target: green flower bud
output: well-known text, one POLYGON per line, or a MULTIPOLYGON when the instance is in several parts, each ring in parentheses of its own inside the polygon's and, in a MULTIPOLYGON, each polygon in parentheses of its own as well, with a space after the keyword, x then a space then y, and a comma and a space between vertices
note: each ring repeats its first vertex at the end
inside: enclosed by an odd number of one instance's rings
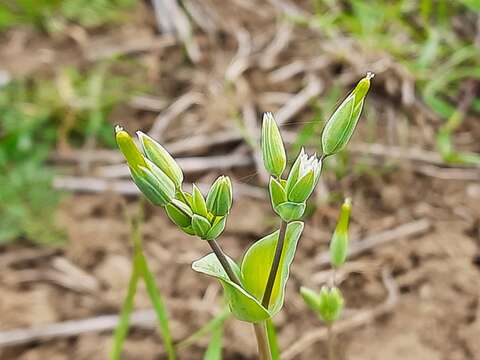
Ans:
POLYGON ((167 204, 165 209, 169 218, 177 225, 182 228, 190 226, 191 224, 193 213, 187 205, 180 201, 176 199, 172 199, 172 201, 168 204, 167 204))
POLYGON ((229 213, 230 209, 232 205, 232 186, 229 177, 225 176, 220 176, 214 183, 210 189, 206 201, 207 210, 216 216, 223 216, 229 213))
POLYGON ((204 218, 208 218, 208 213, 206 203, 204 198, 202 194, 198 188, 195 184, 193 184, 192 199, 192 203, 191 208, 194 213, 203 216, 204 218))
POLYGON ((175 197, 175 186, 168 176, 153 163, 144 157, 138 149, 130 135, 119 126, 116 126, 116 140, 119 147, 126 159, 133 179, 136 185, 149 200, 155 205, 164 206, 170 202, 175 197))
POLYGON ((280 177, 286 166, 286 153, 281 135, 273 116, 272 112, 266 112, 263 117, 262 132, 261 143, 264 165, 267 171, 273 176, 280 177))
POLYGON ((132 178, 137 186, 141 191, 154 205, 163 206, 167 205, 174 197, 175 191, 173 182, 157 167, 153 163, 149 163, 147 159, 147 167, 141 166, 136 170, 130 167, 132 178))
POLYGON ((329 155, 337 153, 343 149, 351 138, 359 119, 363 106, 364 101, 370 86, 370 80, 374 77, 373 73, 368 72, 365 78, 360 81, 352 92, 342 103, 327 122, 322 135, 322 147, 324 155, 329 155))
POLYGON ((339 267, 344 264, 347 256, 348 248, 348 238, 349 220, 351 209, 351 201, 347 198, 342 206, 338 222, 330 243, 330 257, 332 265, 336 267, 339 267))
POLYGON ((205 240, 212 240, 217 239, 224 230, 225 228, 227 216, 222 216, 221 217, 217 217, 213 223, 210 229, 207 233, 205 237, 205 240))
POLYGON ((281 204, 285 202, 287 202, 287 196, 284 188, 280 182, 274 178, 270 176, 269 188, 272 205, 274 209, 281 204))
POLYGON ((205 239, 207 235, 207 234, 211 228, 210 222, 204 217, 196 214, 194 214, 192 218, 192 223, 191 225, 193 230, 196 235, 203 239, 205 239))
POLYGON ((147 135, 140 131, 137 131, 137 135, 140 140, 142 147, 146 157, 158 166, 175 184, 176 188, 180 188, 183 181, 183 173, 181 169, 177 163, 164 147, 147 135))
POLYGON ((138 171, 139 166, 147 167, 144 157, 139 150, 131 137, 121 126, 117 125, 115 128, 116 136, 116 141, 119 148, 123 154, 130 168, 138 171))
POLYGON ((318 313, 322 320, 330 324, 339 318, 343 309, 344 304, 344 300, 340 292, 336 287, 332 288, 327 288, 325 285, 321 290, 319 295, 318 306, 318 313))
POLYGON ((287 180, 286 187, 287 197, 290 202, 301 203, 306 201, 312 193, 317 183, 320 176, 322 165, 321 161, 317 158, 315 154, 309 157, 302 148, 300 153, 291 170, 287 180))
POLYGON ((319 311, 320 306, 320 302, 319 295, 314 291, 306 287, 301 286, 300 291, 301 295, 304 301, 310 309, 318 313, 319 311))
POLYGON ((286 222, 294 221, 295 220, 299 220, 302 216, 305 210, 306 204, 302 203, 285 202, 273 208, 277 214, 286 222))

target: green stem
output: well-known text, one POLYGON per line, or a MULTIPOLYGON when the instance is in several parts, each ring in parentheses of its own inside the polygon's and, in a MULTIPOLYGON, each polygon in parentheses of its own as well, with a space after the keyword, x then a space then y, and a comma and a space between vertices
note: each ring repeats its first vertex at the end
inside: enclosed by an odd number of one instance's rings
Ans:
POLYGON ((253 323, 255 333, 257 341, 258 346, 259 360, 272 360, 269 344, 265 325, 265 321, 260 323, 253 323))
POLYGON ((273 289, 278 271, 283 250, 286 232, 287 227, 288 223, 282 220, 281 224, 274 256, 270 270, 269 276, 267 282, 262 300, 263 307, 268 310, 273 289))
POLYGON ((115 330, 113 347, 109 357, 110 360, 119 360, 122 352, 124 341, 127 335, 129 326, 130 315, 133 310, 134 304, 134 299, 140 275, 138 264, 135 256, 132 268, 132 273, 129 281, 127 294, 124 300, 121 311, 119 322, 115 330))
POLYGON ((207 240, 208 243, 219 261, 230 279, 231 280, 235 283, 241 287, 242 287, 240 279, 232 269, 226 256, 220 247, 216 240, 207 240))

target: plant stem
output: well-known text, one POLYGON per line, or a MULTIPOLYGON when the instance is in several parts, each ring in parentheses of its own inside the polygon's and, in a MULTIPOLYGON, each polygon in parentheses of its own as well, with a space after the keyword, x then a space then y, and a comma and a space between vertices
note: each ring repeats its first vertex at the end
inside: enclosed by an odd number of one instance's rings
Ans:
POLYGON ((328 356, 328 360, 335 360, 334 344, 334 340, 333 325, 332 323, 328 323, 327 326, 327 340, 328 356))
POLYGON ((257 341, 258 346, 259 360, 270 360, 272 359, 268 340, 267 335, 265 324, 265 322, 260 322, 262 323, 255 323, 253 324, 257 341))
POLYGON ((240 279, 238 277, 232 269, 228 260, 226 256, 220 247, 216 240, 210 240, 206 241, 208 242, 214 253, 220 262, 225 271, 230 279, 232 281, 241 287, 242 287, 240 279))
POLYGON ((283 250, 287 226, 287 222, 282 220, 279 232, 278 239, 273 260, 262 300, 262 305, 268 310, 269 305, 273 289, 278 271, 283 250))
POLYGON ((121 356, 124 341, 128 332, 130 316, 134 306, 134 299, 138 283, 140 277, 140 273, 136 257, 135 256, 132 268, 132 273, 129 280, 128 289, 127 294, 124 300, 121 311, 119 322, 115 330, 113 347, 109 357, 110 360, 119 360, 121 356))

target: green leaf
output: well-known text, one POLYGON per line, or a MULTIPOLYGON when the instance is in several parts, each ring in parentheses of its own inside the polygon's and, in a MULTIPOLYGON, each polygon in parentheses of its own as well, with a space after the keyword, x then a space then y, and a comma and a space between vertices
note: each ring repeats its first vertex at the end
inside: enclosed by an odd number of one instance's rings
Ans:
POLYGON ((156 283, 155 277, 151 272, 148 265, 147 260, 144 255, 142 247, 142 240, 140 231, 136 225, 134 225, 132 237, 134 242, 135 260, 135 267, 139 272, 143 278, 148 295, 155 311, 160 329, 163 342, 169 360, 176 360, 176 355, 170 329, 168 317, 168 312, 164 302, 163 297, 156 283))
POLYGON ((275 327, 271 318, 266 320, 266 326, 268 341, 269 342, 272 359, 273 360, 280 360, 280 350, 278 342, 277 335, 275 327))
MULTIPOLYGON (((279 231, 276 231, 253 244, 246 253, 243 259, 241 270, 244 288, 257 299, 262 299, 266 285, 274 255, 276 246, 278 239, 279 231)), ((279 270, 273 287, 269 311, 272 317, 279 312, 283 305, 284 299, 285 288, 289 275, 289 269, 294 257, 298 241, 303 230, 303 222, 297 221, 288 224, 286 232, 285 241, 282 256, 280 260, 279 270)))
POLYGON ((134 262, 132 268, 132 273, 130 277, 128 287, 127 294, 124 300, 122 307, 118 325, 115 330, 112 350, 109 356, 109 360, 120 360, 122 351, 124 342, 128 332, 130 320, 130 315, 134 308, 134 298, 136 293, 138 282, 140 278, 139 264, 138 257, 134 256, 134 262))
MULTIPOLYGON (((192 265, 192 269, 198 272, 217 278, 221 283, 224 289, 228 304, 233 314, 240 320, 250 322, 260 322, 270 317, 270 315, 257 299, 235 283, 231 281, 217 258, 212 252, 206 256, 196 261, 192 265)), ((228 258, 233 271, 241 278, 241 273, 239 267, 232 259, 228 258)))
POLYGON ((204 360, 221 360, 222 358, 222 348, 223 328, 223 323, 221 324, 222 325, 217 327, 213 330, 209 345, 204 355, 204 360))

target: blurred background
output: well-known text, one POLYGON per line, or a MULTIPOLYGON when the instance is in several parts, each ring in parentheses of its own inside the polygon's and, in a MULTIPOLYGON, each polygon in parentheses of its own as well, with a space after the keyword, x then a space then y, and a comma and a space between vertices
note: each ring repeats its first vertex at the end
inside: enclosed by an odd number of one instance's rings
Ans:
MULTIPOLYGON (((0 359, 107 359, 117 314, 125 294, 130 273, 131 249, 129 218, 143 207, 144 217, 142 228, 147 255, 167 303, 175 342, 184 339, 222 310, 222 295, 217 283, 192 271, 189 264, 210 250, 203 242, 179 233, 159 209, 142 202, 114 143, 113 126, 119 123, 132 133, 139 129, 153 136, 178 158, 188 181, 209 184, 221 173, 234 178, 235 205, 220 244, 237 261, 249 245, 278 225, 270 207, 258 147, 261 112, 273 110, 280 125, 292 160, 303 146, 319 153, 321 128, 337 106, 368 70, 377 73, 356 133, 347 151, 326 160, 320 186, 308 208, 305 229, 292 270, 284 311, 274 319, 285 359, 316 359, 326 355, 324 338, 318 334, 321 324, 304 305, 297 291, 302 284, 319 290, 329 275, 325 253, 343 197, 353 197, 351 260, 338 276, 347 301, 346 317, 339 335, 340 359, 480 359, 480 239, 479 230, 480 200, 480 25, 478 0, 364 1, 222 0, 0 0, 0 359)), ((153 313, 139 310, 125 348, 124 359, 165 359, 153 313)), ((250 327, 238 321, 225 323, 224 359, 255 359, 256 347, 250 327)), ((180 359, 201 359, 210 339, 206 335, 179 352, 180 359)), ((136 309, 151 308, 143 287, 136 298, 136 309)))

